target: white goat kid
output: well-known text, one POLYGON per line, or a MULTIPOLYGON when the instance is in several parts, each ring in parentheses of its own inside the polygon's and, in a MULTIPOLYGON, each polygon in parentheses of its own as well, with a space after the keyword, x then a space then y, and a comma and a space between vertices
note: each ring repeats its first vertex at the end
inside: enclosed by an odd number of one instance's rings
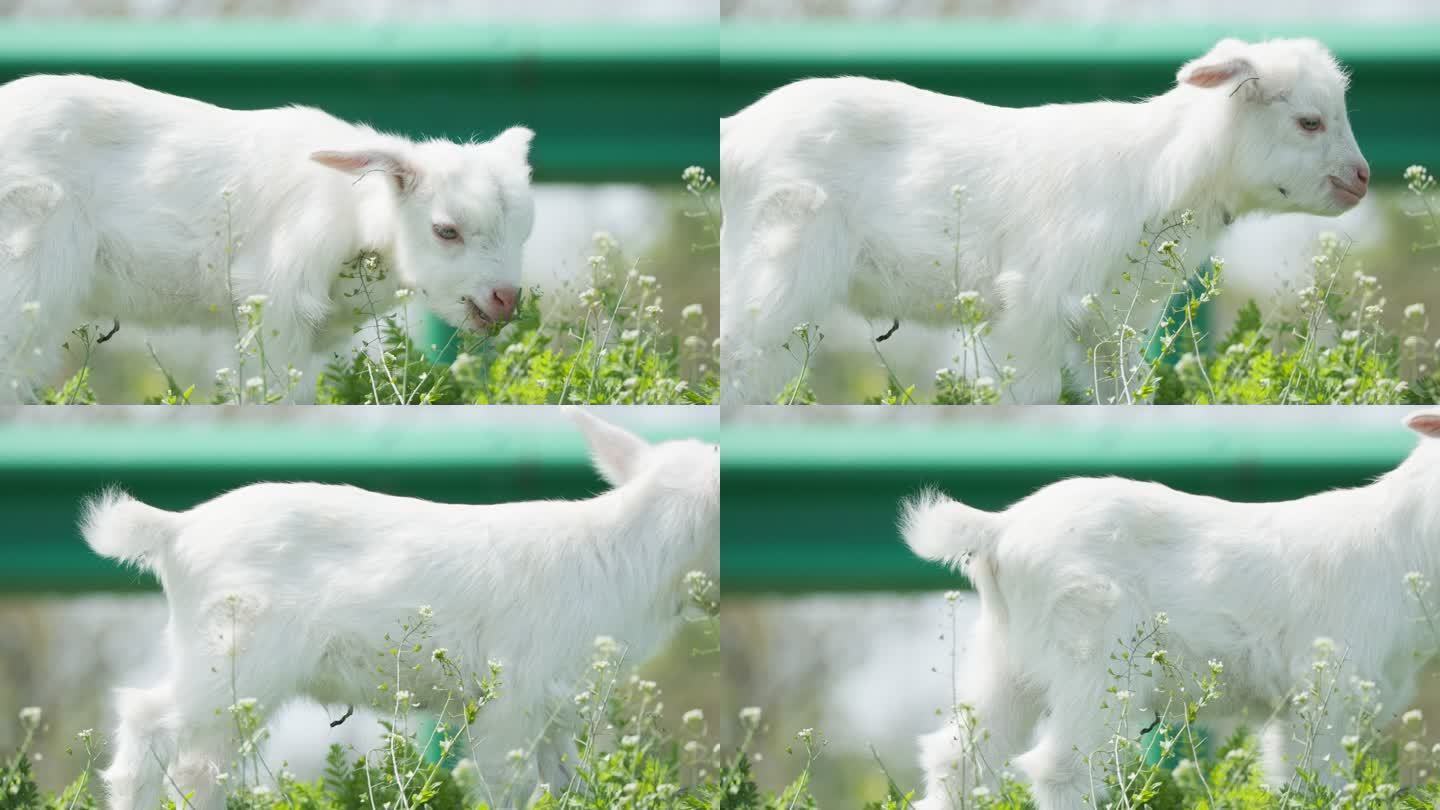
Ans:
MULTIPOLYGON (((979 595, 980 613, 957 681, 958 703, 973 707, 973 720, 952 717, 944 728, 921 739, 927 794, 921 810, 959 808, 960 767, 978 757, 996 771, 1009 761, 1029 780, 1039 810, 1099 807, 1100 798, 1082 801, 1102 780, 1080 758, 1102 750, 1118 711, 1108 670, 1115 642, 1166 613, 1165 648, 1177 666, 1203 672, 1211 658, 1222 663, 1225 701, 1205 723, 1225 715, 1271 721, 1261 730, 1269 785, 1285 786, 1300 758, 1299 729, 1289 695, 1312 674, 1316 639, 1331 638, 1344 665, 1336 683, 1351 675, 1376 682, 1376 700, 1396 715, 1408 705, 1424 658, 1415 653, 1434 649, 1406 583, 1411 571, 1440 582, 1440 558, 1435 545, 1440 519, 1433 494, 1440 485, 1440 414, 1440 410, 1411 414, 1405 424, 1423 437, 1407 460, 1372 484, 1279 503, 1236 503, 1178 492, 1158 484, 1113 478, 1065 480, 1047 487, 1000 513, 982 512, 928 491, 903 508, 902 533, 916 555, 963 566, 979 595)), ((1334 718, 1321 724, 1308 766, 1330 781, 1329 764, 1348 762, 1340 739, 1347 726, 1334 718)), ((1138 678, 1129 706, 1134 730, 1149 726, 1158 707, 1152 681, 1138 678)))
MULTIPOLYGON (((866 78, 810 79, 783 86, 721 124, 722 225, 722 376, 728 401, 756 402, 774 398, 794 368, 781 346, 799 322, 819 322, 840 306, 868 318, 950 326, 958 294, 976 290, 996 313, 986 345, 994 364, 1019 370, 1010 393, 1021 403, 1054 403, 1065 371, 1080 385, 1092 377, 1075 333, 1086 316, 1085 296, 1130 286, 1121 279, 1144 231, 1193 210, 1189 266, 1199 265, 1225 224, 1250 211, 1303 212, 1333 216, 1353 207, 1366 192, 1370 171, 1353 137, 1345 106, 1346 77, 1326 48, 1311 40, 1278 40, 1255 44, 1226 40, 1179 70, 1175 89, 1139 103, 1102 102, 1007 109, 866 78)), ((1161 311, 1149 278, 1131 325, 1149 330, 1161 311)))
POLYGON ((62 360, 61 344, 69 331, 86 322, 235 330, 234 308, 254 295, 266 295, 265 322, 271 368, 312 366, 318 352, 339 349, 361 321, 358 279, 340 277, 363 252, 378 254, 384 279, 371 278, 369 294, 382 314, 392 307, 399 287, 417 289, 430 308, 454 325, 482 328, 512 316, 519 292, 522 249, 534 223, 528 154, 532 131, 515 126, 488 143, 416 142, 342 121, 310 107, 237 111, 93 77, 39 75, 0 85, 0 149, 6 156, 0 177, 0 397, 26 398, 35 384, 50 383, 62 360))
MULTIPOLYGON (((224 807, 223 789, 215 782, 233 752, 233 719, 219 712, 239 698, 254 698, 263 712, 303 696, 331 705, 370 705, 376 696, 376 636, 425 605, 433 606, 433 642, 468 672, 484 673, 487 659, 505 666, 500 699, 482 709, 471 736, 478 743, 472 754, 491 785, 513 785, 496 807, 520 804, 536 784, 512 784, 506 752, 539 745, 539 776, 551 784, 564 785, 576 760, 569 730, 546 728, 555 700, 570 702, 598 635, 610 635, 626 646, 628 660, 642 662, 679 626, 687 596, 686 574, 692 570, 719 573, 719 454, 716 446, 689 439, 652 444, 577 410, 596 468, 615 488, 588 500, 482 505, 448 505, 320 484, 258 484, 236 490, 182 513, 163 512, 112 490, 88 505, 82 533, 95 552, 155 571, 163 585, 171 614, 164 634, 170 670, 153 688, 118 690, 119 725, 113 762, 103 775, 115 810, 156 808, 167 786, 195 792, 190 804, 201 810, 224 807)), ((432 666, 415 675, 414 700, 435 700, 428 678, 449 682, 432 666)))

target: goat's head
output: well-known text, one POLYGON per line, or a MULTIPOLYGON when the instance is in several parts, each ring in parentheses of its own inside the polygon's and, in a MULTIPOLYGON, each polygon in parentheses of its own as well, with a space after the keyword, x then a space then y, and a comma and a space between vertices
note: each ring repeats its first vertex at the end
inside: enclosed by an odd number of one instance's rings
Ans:
POLYGON ((1345 104, 1348 77, 1325 46, 1311 39, 1273 40, 1255 44, 1225 38, 1207 54, 1184 65, 1176 76, 1178 85, 1217 94, 1217 100, 1228 106, 1233 129, 1231 169, 1247 207, 1273 211, 1293 211, 1334 216, 1355 206, 1367 191, 1371 171, 1354 138, 1345 104))
POLYGON ((393 138, 372 149, 314 152, 312 159, 328 167, 358 175, 379 172, 388 176, 396 196, 395 260, 399 271, 418 287, 431 309, 451 324, 480 330, 512 318, 520 296, 523 247, 533 228, 534 212, 528 157, 532 131, 514 126, 488 142, 465 144, 436 140, 413 145, 393 138))
POLYGON ((720 517, 720 457, 719 446, 694 439, 673 440, 652 444, 581 409, 568 407, 568 412, 580 427, 590 448, 592 460, 599 474, 613 486, 620 487, 645 480, 659 497, 675 499, 674 515, 683 517, 695 527, 693 539, 699 544, 698 552, 718 548, 720 517))

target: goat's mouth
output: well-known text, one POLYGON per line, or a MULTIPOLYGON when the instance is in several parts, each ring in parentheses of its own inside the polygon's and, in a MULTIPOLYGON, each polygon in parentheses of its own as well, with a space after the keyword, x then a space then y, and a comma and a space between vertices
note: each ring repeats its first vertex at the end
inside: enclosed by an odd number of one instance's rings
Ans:
POLYGON ((464 296, 461 300, 465 307, 467 322, 477 331, 486 332, 497 322, 490 316, 469 296, 464 296))
POLYGON ((1348 183, 1333 175, 1328 178, 1332 187, 1333 196, 1335 200, 1348 208, 1357 205, 1365 195, 1367 190, 1365 186, 1357 183, 1348 183))

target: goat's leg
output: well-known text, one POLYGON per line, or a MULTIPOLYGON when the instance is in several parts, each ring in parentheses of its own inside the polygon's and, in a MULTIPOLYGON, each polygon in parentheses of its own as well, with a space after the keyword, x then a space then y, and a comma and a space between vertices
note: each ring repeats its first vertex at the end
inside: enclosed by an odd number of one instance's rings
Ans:
MULTIPOLYGON (((266 377, 270 394, 283 394, 291 384, 289 370, 293 368, 300 373, 291 393, 291 400, 296 404, 313 404, 315 397, 315 380, 317 372, 323 368, 311 343, 312 326, 298 317, 287 307, 277 307, 265 312, 265 367, 263 371, 266 377)), ((254 396, 258 392, 247 392, 247 396, 254 396)))
POLYGON ((1100 708, 1106 697, 1106 680, 1088 677, 1078 671, 1074 677, 1062 683, 1054 683, 1047 691, 1051 713, 1040 721, 1035 745, 1014 760, 1016 767, 1026 775, 1038 810, 1089 810, 1100 805, 1103 797, 1104 769, 1114 766, 1105 744, 1111 733, 1108 727, 1106 710, 1100 708))
MULTIPOLYGON (((189 810, 224 810, 228 786, 271 785, 272 774, 259 753, 258 731, 263 727, 268 713, 299 693, 305 674, 315 672, 315 646, 299 642, 292 626, 268 621, 264 600, 253 594, 236 593, 211 605, 202 621, 192 624, 182 620, 172 622, 171 656, 176 668, 173 673, 176 696, 174 714, 178 735, 171 789, 190 796, 189 810)), ((192 613, 177 609, 172 601, 172 611, 188 617, 192 613)))
MULTIPOLYGON (((1062 393, 1063 365, 1065 361, 1065 341, 1068 337, 1061 325, 1038 320, 1033 312, 1012 308, 1004 312, 996 319, 993 333, 985 342, 989 358, 999 369, 1010 365, 1015 371, 1015 376, 1001 400, 1006 403, 1029 404, 1057 404, 1062 393)), ((1072 384, 1083 390, 1091 385, 1087 368, 1073 370, 1084 378, 1072 380, 1072 384)))
MULTIPOLYGON (((827 204, 824 190, 809 184, 797 184, 772 192, 763 204, 726 222, 722 236, 721 340, 722 344, 722 401, 737 403, 769 403, 781 394, 787 381, 800 374, 804 350, 802 341, 793 331, 802 322, 816 323, 834 310, 843 298, 855 260, 853 241, 833 203, 827 204)), ((812 329, 812 348, 819 342, 812 329)))
POLYGON ((57 383, 56 375, 67 359, 63 345, 70 332, 83 324, 79 308, 81 298, 89 293, 95 272, 97 239, 60 186, 44 178, 0 178, 0 404, 30 401, 46 386, 57 383))
MULTIPOLYGON (((180 737, 173 777, 175 785, 183 794, 189 797, 188 805, 195 810, 224 810, 226 803, 226 788, 219 775, 224 774, 230 777, 228 765, 233 751, 239 744, 234 741, 235 730, 224 725, 230 718, 227 712, 218 717, 212 711, 201 717, 186 716, 187 722, 192 723, 180 737)), ((245 773, 244 781, 254 784, 263 783, 264 774, 245 773)))
POLYGON ((172 788, 190 796, 189 805, 194 810, 223 810, 226 805, 227 783, 238 787, 269 785, 272 777, 260 754, 256 732, 263 727, 268 712, 283 703, 286 692, 251 676, 254 671, 247 669, 239 680, 240 698, 229 684, 228 675, 222 678, 213 675, 187 694, 181 694, 176 713, 179 731, 172 788))
POLYGON ((576 773, 579 757, 579 752, 573 736, 561 729, 551 735, 538 751, 540 779, 542 783, 550 786, 552 792, 557 794, 569 786, 576 773))
POLYGON ((174 693, 168 684, 152 689, 117 689, 117 711, 120 723, 114 738, 114 755, 110 765, 99 774, 109 796, 109 805, 112 810, 152 810, 159 807, 164 791, 167 770, 174 761, 176 735, 173 715, 174 693))
MULTIPOLYGON (((551 723, 544 702, 532 704, 522 695, 509 695, 487 706, 466 736, 480 777, 479 796, 497 810, 518 810, 527 806, 539 782, 546 782, 557 796, 571 786, 569 774, 558 773, 547 749, 559 742, 569 742, 569 737, 563 719, 551 723), (511 759, 510 752, 524 752, 524 758, 511 759)), ((568 764, 573 772, 575 761, 573 757, 568 764)))
POLYGON ((1294 779, 1297 764, 1292 758, 1292 747, 1290 718, 1282 714, 1269 719, 1260 729, 1259 735, 1262 769, 1267 782, 1274 790, 1280 790, 1294 779))
POLYGON ((922 765, 925 773, 925 800, 917 805, 918 810, 948 810, 968 805, 965 799, 976 786, 984 786, 995 792, 1000 786, 1001 774, 1011 759, 1027 746, 1044 705, 1043 695, 1026 687, 1003 663, 1003 650, 988 650, 982 647, 969 654, 966 674, 961 675, 957 692, 957 705, 951 708, 945 727, 920 739, 922 765))

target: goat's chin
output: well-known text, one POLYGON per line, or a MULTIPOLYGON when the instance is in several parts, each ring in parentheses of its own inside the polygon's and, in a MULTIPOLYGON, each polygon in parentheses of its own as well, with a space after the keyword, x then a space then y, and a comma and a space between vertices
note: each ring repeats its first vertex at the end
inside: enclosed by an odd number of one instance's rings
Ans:
POLYGON ((1335 207, 1330 210, 1333 215, 1338 215, 1346 212, 1356 207, 1361 202, 1362 197, 1351 192, 1336 188, 1331 195, 1331 199, 1335 207))
POLYGON ((466 302, 442 308, 432 306, 430 311, 452 328, 479 332, 487 332, 490 328, 491 322, 472 304, 466 302))
POLYGON ((1319 196, 1315 202, 1304 204, 1296 204, 1282 210, 1290 212, 1330 218, 1337 217, 1353 209, 1359 202, 1358 197, 1348 201, 1340 198, 1340 195, 1327 193, 1319 196))

